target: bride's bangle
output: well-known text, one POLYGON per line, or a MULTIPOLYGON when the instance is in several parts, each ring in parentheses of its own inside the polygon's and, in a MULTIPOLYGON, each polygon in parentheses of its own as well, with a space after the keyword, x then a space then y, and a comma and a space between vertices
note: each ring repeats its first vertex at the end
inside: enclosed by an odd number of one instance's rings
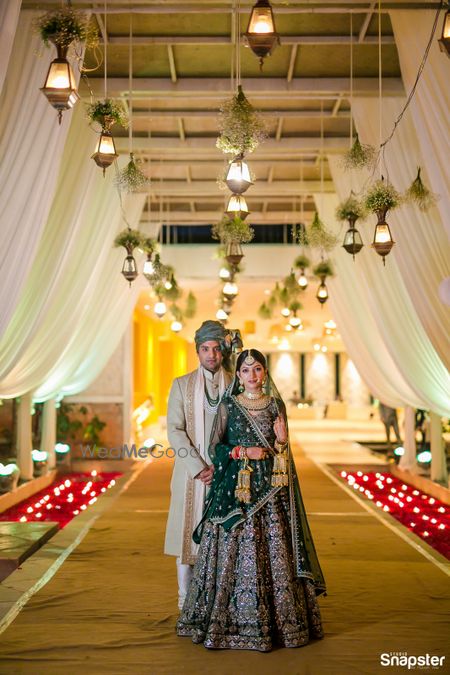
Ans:
POLYGON ((287 441, 283 442, 276 440, 274 444, 275 449, 280 452, 281 452, 285 451, 288 446, 288 442, 287 441))

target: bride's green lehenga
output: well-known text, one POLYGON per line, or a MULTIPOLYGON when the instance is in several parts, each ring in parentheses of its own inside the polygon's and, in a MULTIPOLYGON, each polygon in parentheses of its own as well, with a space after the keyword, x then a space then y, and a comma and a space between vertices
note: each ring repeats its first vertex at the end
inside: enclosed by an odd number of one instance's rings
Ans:
POLYGON ((206 500, 203 518, 194 533, 194 540, 201 545, 187 596, 176 627, 179 636, 191 636, 193 641, 209 648, 227 648, 269 651, 273 646, 298 647, 305 645, 313 638, 323 638, 323 632, 317 596, 327 591, 307 520, 294 463, 289 463, 289 487, 271 487, 273 452, 265 460, 251 460, 251 502, 247 504, 236 500, 235 493, 238 472, 244 461, 231 459, 229 453, 235 445, 274 447, 273 422, 280 413, 285 417, 284 405, 280 399, 268 397, 265 409, 254 411, 244 407, 230 385, 222 400, 210 452, 215 466, 213 482, 206 500))

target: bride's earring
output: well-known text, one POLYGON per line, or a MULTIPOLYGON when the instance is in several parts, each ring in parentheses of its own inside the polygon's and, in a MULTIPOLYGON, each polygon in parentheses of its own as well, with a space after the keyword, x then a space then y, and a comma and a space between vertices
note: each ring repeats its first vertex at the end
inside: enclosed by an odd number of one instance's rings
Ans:
POLYGON ((244 387, 241 379, 239 379, 239 391, 242 392, 244 391, 244 387))

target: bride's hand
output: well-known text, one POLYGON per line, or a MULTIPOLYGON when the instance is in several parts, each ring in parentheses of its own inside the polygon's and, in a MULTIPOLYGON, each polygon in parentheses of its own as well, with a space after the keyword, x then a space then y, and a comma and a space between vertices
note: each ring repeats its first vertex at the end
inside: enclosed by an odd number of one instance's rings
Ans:
POLYGON ((255 446, 246 448, 247 457, 250 459, 254 460, 258 460, 262 459, 265 454, 265 449, 260 447, 255 446))
POLYGON ((274 423, 274 432, 278 441, 281 443, 285 443, 287 440, 287 431, 285 423, 284 418, 278 415, 274 423))

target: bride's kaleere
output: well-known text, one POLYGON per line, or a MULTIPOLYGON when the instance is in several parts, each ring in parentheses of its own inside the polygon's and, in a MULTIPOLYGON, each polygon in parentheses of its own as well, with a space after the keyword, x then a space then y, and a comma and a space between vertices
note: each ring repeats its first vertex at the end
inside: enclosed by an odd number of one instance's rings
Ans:
POLYGON ((177 632, 211 648, 253 649, 268 652, 274 643, 287 647, 301 647, 314 638, 324 637, 317 596, 327 592, 308 523, 290 447, 285 406, 277 389, 267 370, 264 356, 256 350, 243 350, 237 361, 235 378, 225 392, 218 407, 211 437, 209 454, 213 457, 215 466, 213 482, 206 499, 202 520, 195 530, 193 540, 201 546, 193 577, 183 609, 177 624, 177 632))

